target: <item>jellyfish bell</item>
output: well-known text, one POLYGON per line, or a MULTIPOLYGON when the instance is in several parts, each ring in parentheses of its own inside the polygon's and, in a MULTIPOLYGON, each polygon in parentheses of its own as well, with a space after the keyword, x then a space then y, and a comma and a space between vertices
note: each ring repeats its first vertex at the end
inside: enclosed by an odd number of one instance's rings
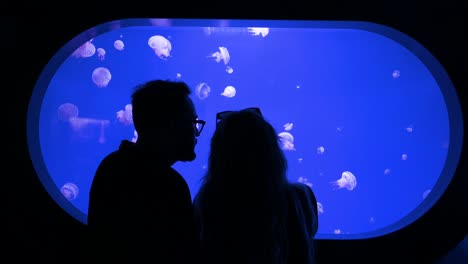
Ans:
POLYGON ((95 69, 92 74, 92 80, 95 85, 100 88, 102 88, 107 87, 112 77, 110 72, 107 68, 103 67, 99 67, 95 69))
POLYGON ((324 212, 323 205, 319 202, 317 202, 317 209, 319 214, 323 214, 324 212))
POLYGON ((64 122, 68 121, 72 118, 74 118, 78 117, 79 113, 79 110, 77 106, 71 103, 65 103, 61 105, 60 105, 57 110, 58 120, 60 121, 64 121, 64 122))
POLYGON ((123 41, 121 40, 116 40, 114 43, 114 47, 115 49, 120 51, 124 50, 125 46, 123 41))
POLYGON ((94 55, 96 51, 96 47, 95 46, 91 41, 87 41, 72 53, 72 56, 78 58, 86 58, 90 57, 94 55))
POLYGON ((294 138, 292 134, 288 132, 281 132, 278 134, 278 138, 279 137, 281 141, 287 141, 294 142, 294 138))
POLYGON ((236 89, 232 86, 227 86, 221 94, 223 96, 231 98, 235 96, 236 94, 236 89))
POLYGON ((228 64, 230 60, 230 55, 228 49, 225 47, 219 47, 220 53, 222 57, 224 64, 228 64))
POLYGON ((325 152, 325 148, 322 146, 321 146, 317 148, 317 154, 323 154, 325 152))
POLYGON ((232 74, 234 70, 232 67, 228 66, 226 66, 226 71, 228 74, 232 74))
POLYGON ((398 70, 394 70, 392 73, 392 77, 395 79, 399 78, 400 76, 400 71, 398 70))
POLYGON ((148 44, 153 50, 155 49, 164 47, 167 39, 160 35, 154 35, 148 39, 148 44))
POLYGON ((211 92, 211 88, 205 83, 200 83, 195 87, 195 91, 196 95, 200 100, 204 100, 205 99, 209 96, 211 92))
POLYGON ((132 104, 129 104, 125 105, 125 109, 124 107, 125 111, 132 112, 133 108, 132 104))
POLYGON ((60 190, 61 192, 67 200, 72 200, 76 199, 79 194, 79 189, 77 185, 73 183, 69 182, 70 183, 65 183, 61 188, 60 190))
POLYGON ((124 110, 120 110, 116 112, 116 116, 117 120, 121 123, 125 123, 125 114, 124 110))
POLYGON ((296 150, 294 146, 294 138, 292 134, 288 132, 282 132, 278 134, 278 136, 280 141, 280 145, 283 150, 294 151, 296 150))
POLYGON ((154 51, 157 56, 162 59, 165 60, 169 57, 170 57, 170 53, 172 49, 172 46, 170 41, 164 37, 160 35, 154 35, 148 39, 148 44, 154 51))
POLYGON ((293 126, 293 123, 287 123, 283 125, 284 130, 288 131, 292 130, 293 126))
POLYGON ((207 56, 209 58, 214 58, 217 63, 218 61, 218 63, 222 61, 226 65, 229 63, 230 59, 230 55, 228 49, 225 47, 218 47, 219 51, 212 53, 207 56))
POLYGON ((357 182, 355 175, 349 171, 346 171, 342 173, 342 177, 339 179, 335 181, 332 181, 331 183, 335 188, 336 189, 340 189, 345 188, 350 191, 354 190, 355 186, 356 188, 357 182))
POLYGON ((119 122, 125 125, 132 125, 133 123, 132 106, 131 104, 127 104, 124 109, 125 110, 120 110, 116 112, 116 117, 119 122))
POLYGON ((105 59, 106 52, 103 48, 99 48, 95 51, 97 52, 98 59, 102 61, 105 59))

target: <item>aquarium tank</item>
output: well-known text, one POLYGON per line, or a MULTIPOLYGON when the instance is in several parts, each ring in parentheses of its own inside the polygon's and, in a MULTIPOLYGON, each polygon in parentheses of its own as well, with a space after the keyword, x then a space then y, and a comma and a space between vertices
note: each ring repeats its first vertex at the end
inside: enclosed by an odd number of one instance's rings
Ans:
POLYGON ((118 148, 122 140, 136 141, 138 137, 133 125, 131 95, 136 85, 154 79, 177 80, 186 82, 192 90, 192 97, 200 119, 207 121, 196 147, 197 158, 192 162, 179 162, 173 166, 186 179, 193 198, 197 192, 207 168, 210 140, 216 126, 216 112, 259 106, 265 117, 275 128, 288 163, 287 175, 290 182, 301 182, 311 187, 317 198, 319 221, 318 239, 356 239, 381 236, 398 230, 415 221, 435 204, 450 182, 458 161, 463 133, 458 99, 447 74, 431 53, 410 36, 384 25, 355 21, 297 21, 190 19, 123 19, 98 25, 81 33, 63 46, 50 60, 39 77, 30 102, 28 117, 28 141, 33 164, 41 181, 51 196, 68 214, 86 225, 89 191, 97 166, 104 157, 118 148))

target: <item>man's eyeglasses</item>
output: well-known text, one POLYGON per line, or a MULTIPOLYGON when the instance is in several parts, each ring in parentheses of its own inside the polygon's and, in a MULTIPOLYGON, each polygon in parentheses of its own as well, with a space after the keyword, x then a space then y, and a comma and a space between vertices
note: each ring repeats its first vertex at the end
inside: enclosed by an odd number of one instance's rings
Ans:
POLYGON ((198 137, 201 133, 204 127, 206 122, 204 120, 196 119, 192 121, 193 123, 193 124, 195 131, 196 136, 198 137))
MULTIPOLYGON (((237 111, 223 111, 216 114, 216 125, 223 119, 230 114, 237 111)), ((239 111, 246 111, 253 112, 260 115, 261 116, 263 116, 261 112, 260 108, 256 107, 249 107, 251 108, 246 108, 239 111)))

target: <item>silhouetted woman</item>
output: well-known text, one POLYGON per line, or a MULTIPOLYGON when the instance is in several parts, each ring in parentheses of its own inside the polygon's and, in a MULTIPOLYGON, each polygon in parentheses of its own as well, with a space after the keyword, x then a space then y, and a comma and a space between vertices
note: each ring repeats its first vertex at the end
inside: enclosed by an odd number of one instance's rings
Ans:
POLYGON ((314 252, 313 239, 318 228, 317 207, 316 199, 312 191, 307 185, 300 183, 288 183, 286 174, 287 163, 276 132, 269 122, 264 119, 258 108, 250 108, 239 111, 228 111, 217 114, 217 127, 212 138, 208 169, 201 187, 194 200, 195 213, 200 233, 202 263, 273 264, 314 263, 314 252))

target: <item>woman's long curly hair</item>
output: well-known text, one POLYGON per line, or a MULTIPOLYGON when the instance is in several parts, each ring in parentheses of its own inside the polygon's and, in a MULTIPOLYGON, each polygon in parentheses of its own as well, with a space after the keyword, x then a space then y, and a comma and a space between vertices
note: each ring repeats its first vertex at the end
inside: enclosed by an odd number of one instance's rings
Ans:
POLYGON ((273 126, 260 114, 246 110, 232 112, 220 121, 212 138, 208 169, 196 198, 200 204, 200 217, 203 223, 201 231, 202 248, 210 252, 210 256, 217 255, 218 260, 224 257, 238 263, 286 263, 287 254, 287 230, 286 226, 287 218, 287 161, 279 144, 279 138, 273 126))

